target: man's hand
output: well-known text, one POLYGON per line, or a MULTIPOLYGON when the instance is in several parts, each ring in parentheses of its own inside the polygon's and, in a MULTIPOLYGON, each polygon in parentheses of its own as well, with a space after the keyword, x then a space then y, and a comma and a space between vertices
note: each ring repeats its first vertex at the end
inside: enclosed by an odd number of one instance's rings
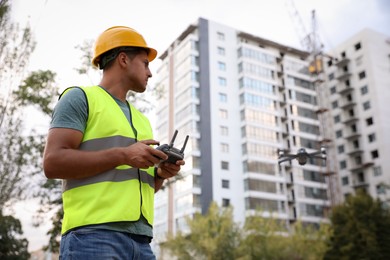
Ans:
POLYGON ((161 162, 157 169, 156 174, 157 175, 155 179, 155 192, 156 192, 161 188, 164 181, 166 179, 176 176, 179 172, 181 168, 181 166, 185 164, 185 160, 180 160, 176 162, 176 164, 165 162, 161 162))
POLYGON ((155 149, 150 145, 158 145, 159 142, 152 140, 143 140, 129 146, 125 148, 126 158, 126 164, 136 168, 140 168, 145 169, 153 166, 157 164, 162 160, 165 160, 169 157, 161 151, 155 149))
POLYGON ((157 174, 160 178, 165 179, 167 179, 176 176, 179 172, 181 168, 181 166, 185 164, 185 161, 183 160, 178 160, 176 163, 176 164, 165 162, 160 163, 160 164, 157 170, 157 174))

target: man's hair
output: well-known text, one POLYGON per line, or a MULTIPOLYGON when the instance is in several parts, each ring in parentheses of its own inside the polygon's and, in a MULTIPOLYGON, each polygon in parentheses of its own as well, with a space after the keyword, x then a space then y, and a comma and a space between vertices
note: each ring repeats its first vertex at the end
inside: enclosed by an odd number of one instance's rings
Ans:
POLYGON ((119 47, 108 51, 102 54, 99 63, 99 68, 104 70, 110 67, 117 56, 122 52, 126 53, 127 56, 131 59, 132 59, 137 55, 145 51, 148 55, 148 49, 143 48, 139 47, 119 47))

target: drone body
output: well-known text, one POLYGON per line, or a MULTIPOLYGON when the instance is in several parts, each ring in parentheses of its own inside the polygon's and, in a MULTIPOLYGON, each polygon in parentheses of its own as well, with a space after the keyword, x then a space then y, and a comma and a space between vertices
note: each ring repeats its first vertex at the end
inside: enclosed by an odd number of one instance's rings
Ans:
POLYGON ((294 159, 296 159, 300 165, 305 165, 307 162, 308 158, 315 158, 319 159, 326 160, 326 151, 325 147, 321 147, 321 149, 312 153, 308 153, 304 148, 300 148, 296 154, 285 154, 284 150, 279 150, 279 157, 278 162, 279 164, 286 161, 290 161, 294 159))

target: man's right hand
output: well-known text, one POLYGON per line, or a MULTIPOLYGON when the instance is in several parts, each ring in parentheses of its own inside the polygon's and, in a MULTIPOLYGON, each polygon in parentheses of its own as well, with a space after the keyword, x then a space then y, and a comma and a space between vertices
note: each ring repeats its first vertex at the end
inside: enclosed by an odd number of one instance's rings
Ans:
POLYGON ((165 160, 169 157, 163 152, 155 149, 150 145, 158 145, 160 142, 153 140, 143 140, 129 146, 125 148, 126 158, 126 164, 136 168, 140 168, 144 169, 158 164, 161 160, 165 160))

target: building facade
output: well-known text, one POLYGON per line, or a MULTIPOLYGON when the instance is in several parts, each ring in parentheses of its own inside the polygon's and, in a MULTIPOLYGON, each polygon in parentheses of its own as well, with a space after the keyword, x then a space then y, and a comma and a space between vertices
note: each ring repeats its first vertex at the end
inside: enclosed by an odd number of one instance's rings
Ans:
POLYGON ((160 57, 162 63, 157 73, 157 87, 165 95, 158 101, 156 135, 161 142, 169 143, 175 130, 179 130, 174 147, 181 147, 186 135, 190 136, 185 152, 186 165, 182 169, 181 179, 168 184, 165 189, 156 194, 154 231, 155 235, 154 244, 164 241, 167 233, 175 234, 178 230, 187 231, 185 218, 197 212, 206 213, 211 201, 223 207, 233 206, 235 222, 244 223, 245 217, 260 211, 265 216, 270 216, 285 221, 286 225, 299 220, 306 224, 317 224, 328 221, 329 209, 361 186, 375 196, 387 196, 382 182, 389 184, 389 163, 385 160, 390 148, 388 133, 390 122, 386 102, 390 97, 389 77, 390 73, 389 46, 384 37, 370 31, 364 32, 332 51, 338 55, 320 57, 317 63, 320 68, 314 73, 310 70, 313 58, 310 53, 261 38, 205 19, 200 18, 180 35, 160 57), (278 151, 282 150, 294 153, 300 148, 305 148, 309 153, 315 151, 326 146, 328 157, 327 161, 312 159, 302 166, 295 161, 278 164, 278 151))
POLYGON ((390 183, 390 163, 388 159, 390 152, 390 138, 388 134, 390 130, 390 109, 388 105, 390 98, 390 37, 371 30, 365 29, 339 45, 330 52, 334 59, 325 59, 324 67, 329 91, 328 102, 331 112, 334 134, 334 148, 337 155, 336 160, 339 178, 339 183, 342 199, 352 194, 358 189, 363 189, 375 198, 385 201, 390 199, 390 191, 387 187, 390 183))

